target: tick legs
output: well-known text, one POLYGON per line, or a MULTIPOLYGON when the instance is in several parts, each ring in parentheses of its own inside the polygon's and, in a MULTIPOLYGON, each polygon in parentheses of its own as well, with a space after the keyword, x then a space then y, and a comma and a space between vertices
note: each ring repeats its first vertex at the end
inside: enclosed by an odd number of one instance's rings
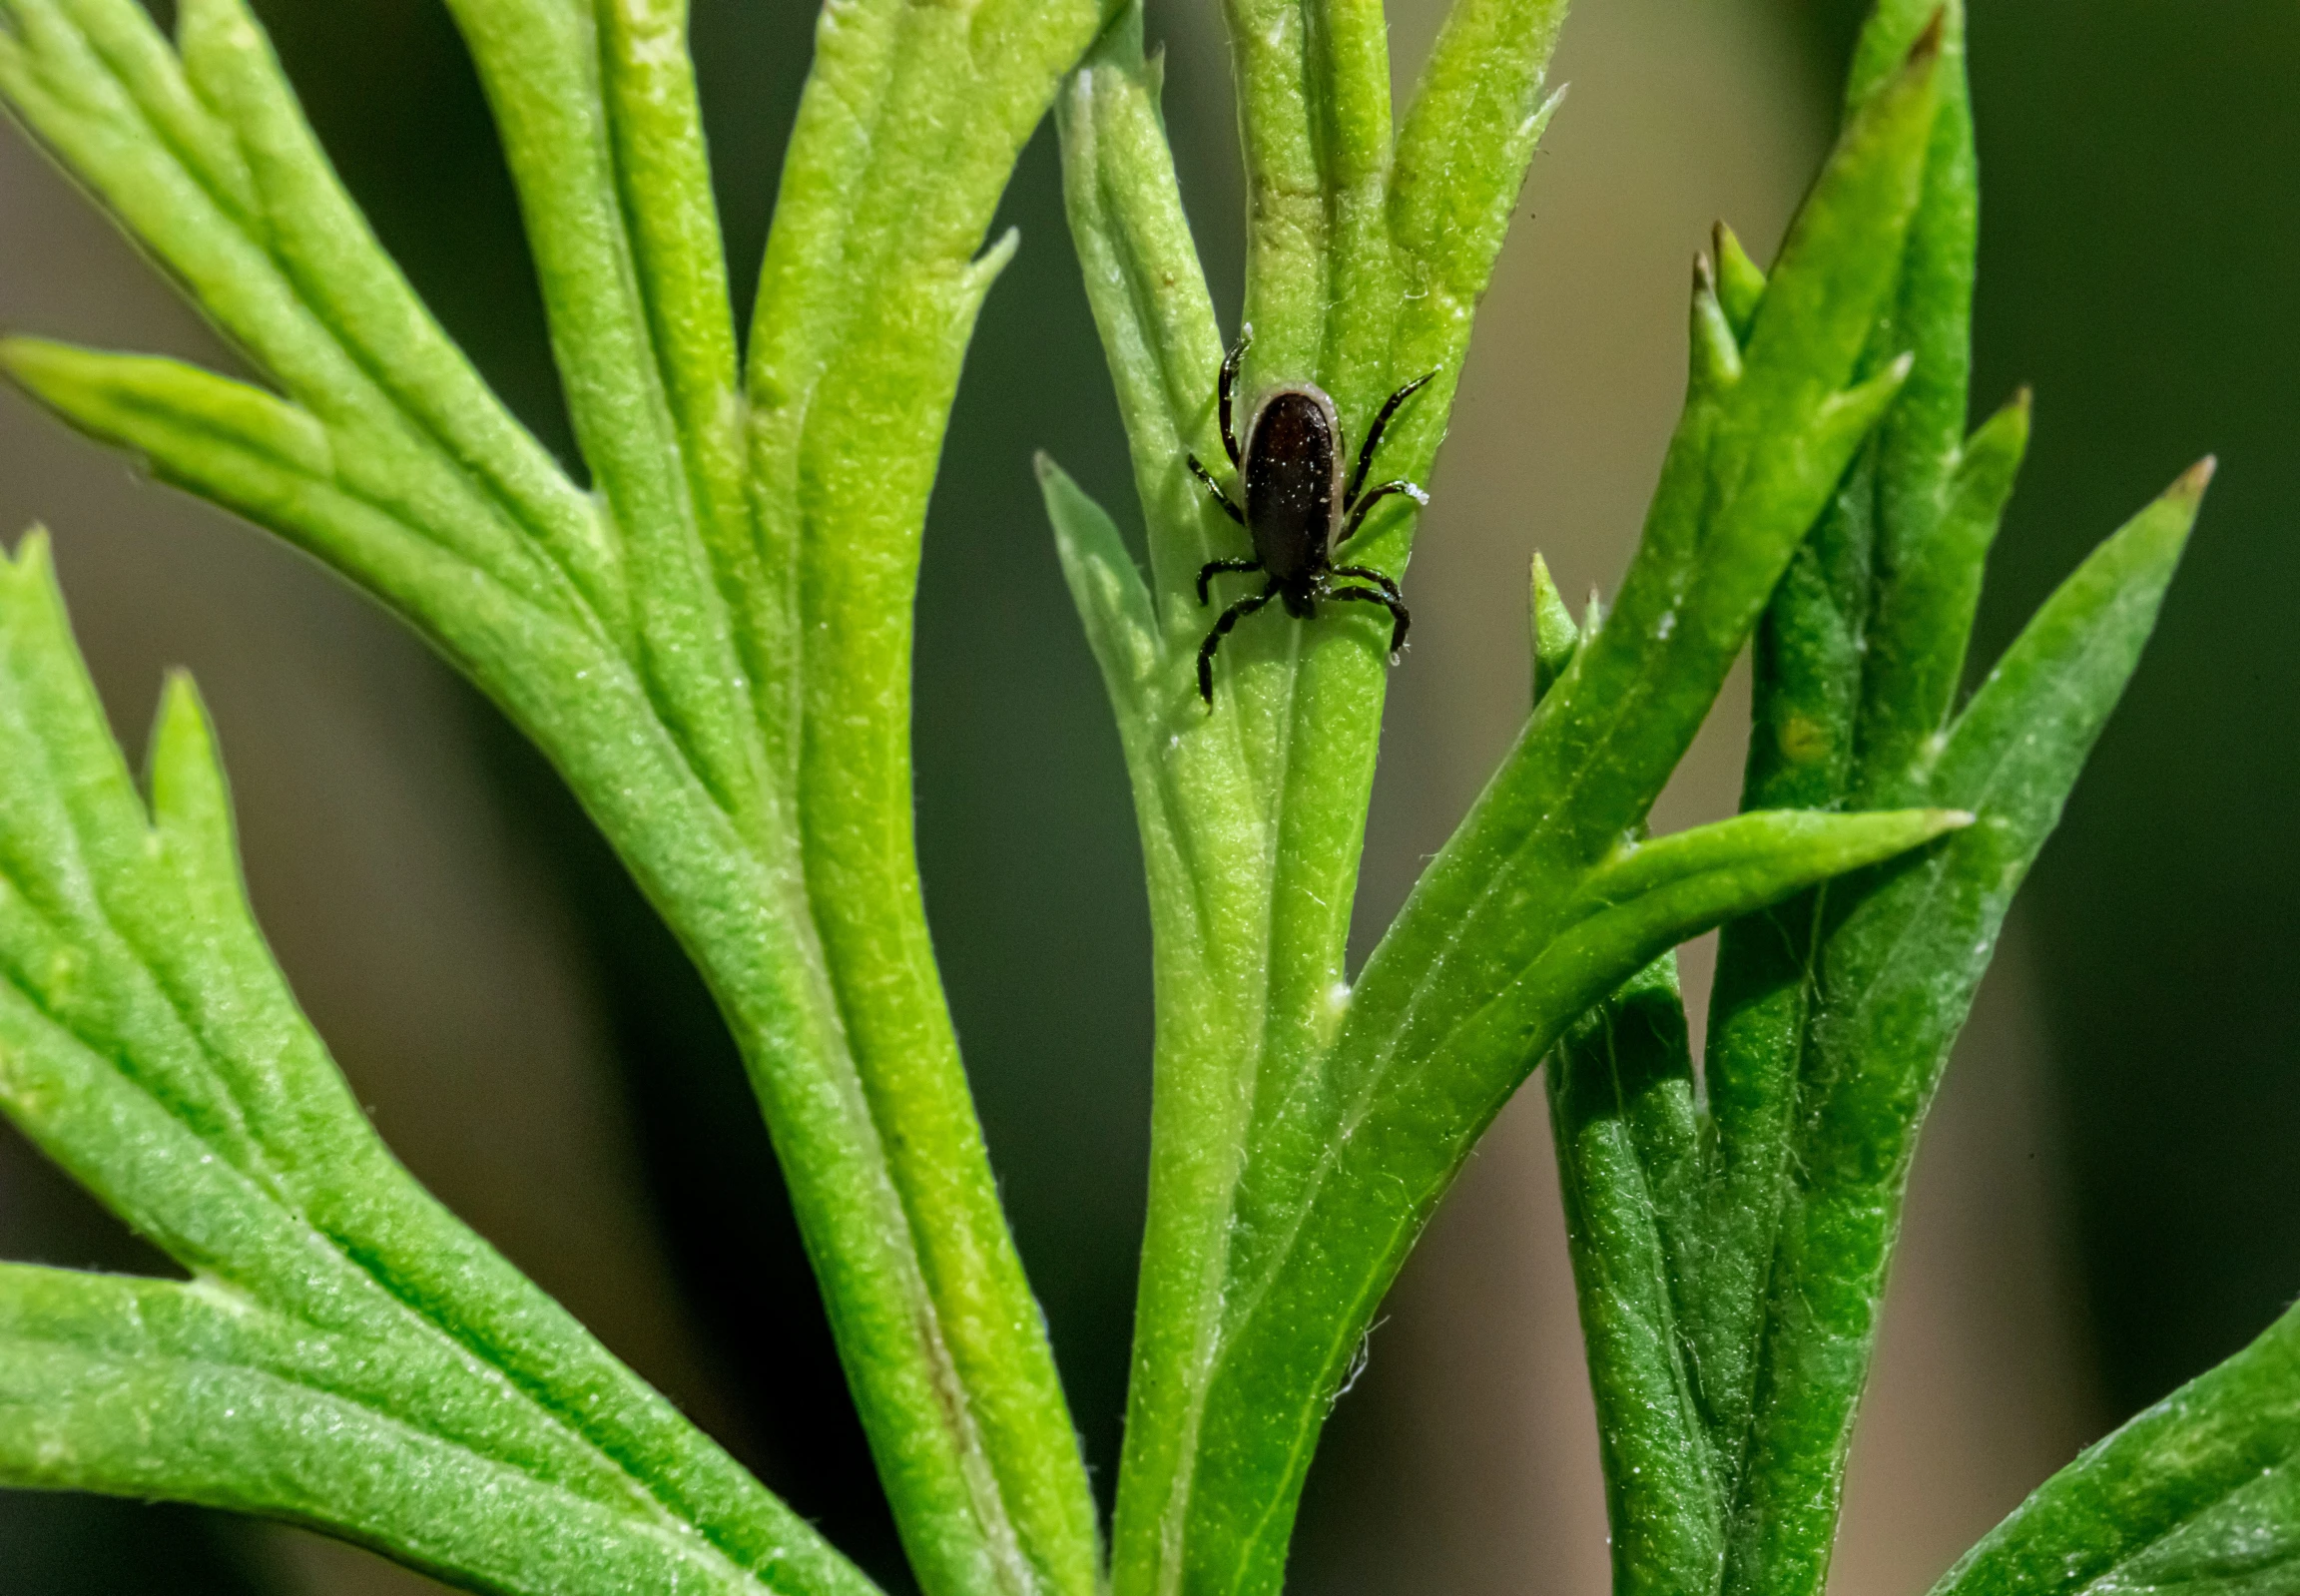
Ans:
POLYGON ((1209 581, 1214 575, 1227 572, 1258 572, 1265 569, 1260 561, 1251 559, 1224 558, 1208 562, 1198 574, 1197 585, 1200 606, 1204 607, 1210 602, 1209 581))
POLYGON ((1348 577, 1372 583, 1392 599, 1402 604, 1402 592, 1394 580, 1380 572, 1368 567, 1346 565, 1334 567, 1331 572, 1332 576, 1348 577))
POLYGON ((1374 505, 1387 496, 1399 494, 1412 498, 1419 504, 1427 506, 1430 497, 1418 484, 1402 479, 1381 483, 1350 502, 1347 519, 1336 544, 1345 543, 1357 533, 1374 505))
POLYGON ((1221 368, 1218 383, 1218 405, 1220 429, 1226 450, 1234 468, 1242 464, 1242 454, 1233 429, 1234 395, 1243 357, 1253 338, 1253 330, 1250 323, 1242 326, 1239 338, 1227 352, 1221 368))
MULTIPOLYGON (((1193 455, 1186 455, 1187 466, 1205 486, 1224 512, 1235 522, 1241 525, 1245 524, 1244 514, 1202 463, 1193 455)), ((1227 427, 1224 437, 1227 443, 1227 427)))
POLYGON ((1201 645, 1196 663, 1199 691, 1210 711, 1213 704, 1213 662, 1222 641, 1241 620, 1269 604, 1279 593, 1278 585, 1274 581, 1260 593, 1235 602, 1223 612, 1201 645))
POLYGON ((1405 605, 1392 594, 1365 588, 1340 588, 1327 593, 1324 597, 1334 601, 1358 601, 1382 605, 1390 612, 1394 623, 1390 652, 1394 663, 1405 646, 1411 622, 1410 614, 1405 605))
POLYGON ((1359 504, 1359 492, 1367 476, 1387 427, 1404 401, 1438 374, 1434 370, 1400 387, 1386 401, 1369 429, 1360 451, 1345 497, 1345 504, 1354 507, 1359 504))

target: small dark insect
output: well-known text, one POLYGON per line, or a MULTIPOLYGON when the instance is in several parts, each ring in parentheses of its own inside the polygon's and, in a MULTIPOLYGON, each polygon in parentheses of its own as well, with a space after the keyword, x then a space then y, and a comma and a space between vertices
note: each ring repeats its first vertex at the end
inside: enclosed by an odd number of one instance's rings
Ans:
POLYGON ((1343 439, 1336 405, 1322 389, 1309 381, 1275 387, 1259 400, 1248 422, 1243 449, 1232 428, 1236 379, 1253 331, 1249 325, 1225 357, 1217 388, 1222 441, 1243 483, 1244 508, 1234 501, 1193 454, 1187 463, 1228 516, 1246 528, 1254 545, 1254 558, 1211 560, 1197 576, 1201 606, 1210 603, 1209 579, 1223 572, 1261 572, 1270 578, 1262 591, 1225 608, 1200 648, 1197 666, 1199 690, 1210 710, 1213 702, 1213 662, 1222 641, 1240 621, 1278 599, 1295 619, 1312 619, 1321 600, 1379 603, 1394 620, 1391 653, 1394 663, 1407 638, 1411 618, 1395 581, 1369 567, 1332 564, 1334 549, 1354 536, 1377 501, 1397 493, 1427 505, 1425 490, 1404 478, 1363 487, 1387 426, 1406 399, 1436 376, 1435 370, 1406 384, 1389 396, 1369 429, 1346 485, 1342 477, 1343 439), (1358 579, 1371 587, 1335 586, 1336 577, 1358 579))

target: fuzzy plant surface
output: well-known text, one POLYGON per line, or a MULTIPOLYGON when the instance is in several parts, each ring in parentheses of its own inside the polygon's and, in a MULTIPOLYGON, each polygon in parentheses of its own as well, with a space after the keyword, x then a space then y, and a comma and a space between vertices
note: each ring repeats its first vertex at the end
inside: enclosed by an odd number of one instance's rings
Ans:
MULTIPOLYGON (((1977 187, 1959 5, 1883 0, 1863 36, 1838 144, 1767 270, 1722 229, 1692 288, 1688 395, 1637 550, 1611 602, 1574 621, 1536 560, 1525 729, 1361 970, 1344 962, 1385 691, 1390 618, 1371 605, 1269 611, 1227 635, 1203 696, 1204 569, 1254 547, 1189 464, 1238 500, 1215 392, 1226 349, 1180 201, 1138 2, 834 0, 824 11, 751 316, 733 308, 680 0, 448 0, 494 110, 535 259, 581 463, 554 460, 483 384, 381 250, 324 158, 246 0, 179 0, 172 40, 135 0, 0 0, 0 89, 13 115, 188 292, 259 377, 13 336, 0 367, 65 421, 319 558, 400 614, 546 754, 703 972, 749 1067, 910 1565, 928 1596, 1269 1596, 1322 1426, 1407 1254, 1501 1105, 1545 1062, 1623 1592, 1819 1596, 1916 1135, 2012 899, 2139 657, 2209 474, 2194 470, 2085 561, 1961 704, 1980 574, 2026 438, 2025 398, 1966 433, 1977 187), (1130 443, 1147 559, 1052 461, 1039 469, 1060 560, 1106 683, 1138 809, 1156 951, 1153 1158, 1124 1453, 1110 1524, 1100 1523, 1039 1313, 1004 1221, 927 935, 910 821, 910 620, 927 496, 975 314, 1014 246, 984 236, 1024 140, 1054 112, 1073 238, 1130 443), (1741 652, 1754 645, 1759 685, 1743 812, 1659 838, 1646 817, 1741 652), (1671 950, 1724 928, 1704 1069, 1693 1068, 1671 950)), ((288 991, 248 908, 210 724, 188 680, 168 685, 141 789, 111 736, 72 642, 44 537, 0 565, 0 1110, 184 1271, 176 1281, 0 1265, 0 1485, 186 1501, 309 1524, 481 1592, 865 1594, 870 1581, 420 1188, 386 1152, 288 991)), ((1315 384, 1353 444, 1400 385, 1434 373, 1388 428, 1374 480, 1428 481, 1480 299, 1554 99, 1543 84, 1564 0, 1456 0, 1402 113, 1378 0, 1226 0, 1249 183, 1243 400, 1315 384)), ((1940 1595, 2300 1592, 2300 1318, 2071 1463, 1947 1576, 1940 1595)), ((1402 581, 1419 501, 1394 493, 1334 559, 1402 581)))

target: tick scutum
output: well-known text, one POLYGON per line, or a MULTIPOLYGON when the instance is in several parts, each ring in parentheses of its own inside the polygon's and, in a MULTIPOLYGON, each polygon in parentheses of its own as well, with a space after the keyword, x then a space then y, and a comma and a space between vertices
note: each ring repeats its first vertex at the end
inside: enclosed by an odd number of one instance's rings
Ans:
POLYGON ((1326 572, 1343 487, 1339 419, 1332 399, 1314 384, 1279 388, 1262 398, 1249 423, 1244 454, 1245 519, 1258 559, 1279 590, 1289 614, 1306 619, 1314 612, 1316 579, 1326 572))

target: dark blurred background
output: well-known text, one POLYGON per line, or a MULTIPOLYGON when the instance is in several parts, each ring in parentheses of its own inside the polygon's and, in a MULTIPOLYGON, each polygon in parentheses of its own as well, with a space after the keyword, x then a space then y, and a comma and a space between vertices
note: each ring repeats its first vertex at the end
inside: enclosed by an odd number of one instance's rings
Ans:
MULTIPOLYGON (((1994 569, 1983 629, 1992 652, 2088 547, 2205 450, 2224 466, 2156 643, 2024 898, 1929 1134, 1850 1499, 1837 1591, 1913 1594, 2076 1447, 2255 1334, 2300 1288, 2300 985, 2283 976, 2300 835, 2275 828, 2300 748, 2300 223, 2285 200, 2300 166, 2300 15, 2287 0, 1972 0, 1986 193, 1978 400, 2036 385, 2037 442, 1994 569)), ((128 747, 138 748, 163 665, 191 664, 222 722, 258 908, 304 1001, 395 1149, 446 1199, 898 1592, 904 1580, 749 1096, 707 1000, 547 771, 459 682, 359 598, 264 537, 159 489, 10 397, 0 401, 0 530, 49 523, 83 641, 128 747)), ((1046 446, 1123 517, 1132 511, 1119 432, 1061 219, 1051 138, 1041 134, 1005 203, 1025 245, 983 313, 937 486, 919 608, 918 816, 930 911, 1003 1190, 1103 1489, 1114 1470, 1144 1167, 1149 1022, 1146 915, 1116 743, 1056 570, 1027 463, 1046 446)), ((1522 568, 1540 546, 1569 587, 1617 579, 1681 388, 1683 264, 1719 215, 1757 246, 1776 238, 1826 141, 1858 7, 1847 0, 1584 0, 1558 64, 1575 89, 1538 162, 1471 358, 1416 572, 1417 650, 1397 678, 1360 922, 1378 928, 1481 782, 1523 712, 1522 568)), ((1407 1275, 1312 1479, 1294 1582, 1304 1592, 1600 1590, 1606 1565, 1593 1436, 1541 1113, 1531 1095, 1505 1115, 1407 1275)), ((514 209, 474 82, 437 0, 258 0, 330 152, 420 290, 515 407, 563 454, 567 438, 514 209)), ((411 1594, 426 1582, 309 1536, 168 1508, 0 1495, 0 1591, 411 1594)), ((223 359, 200 324, 20 139, 0 146, 0 323, 97 342, 223 359)), ((746 304, 814 19, 802 0, 695 0, 695 32, 739 294, 746 304)), ((1240 187, 1213 0, 1152 0, 1184 182, 1226 319, 1238 300, 1240 187)), ((0 1130, 0 1255, 85 1267, 156 1267, 116 1226, 0 1130)), ((1663 805, 1670 825, 1728 810, 1740 761, 1730 702, 1663 805)), ((1397 0, 1392 13, 1402 92, 1437 25, 1439 0, 1397 0)))

